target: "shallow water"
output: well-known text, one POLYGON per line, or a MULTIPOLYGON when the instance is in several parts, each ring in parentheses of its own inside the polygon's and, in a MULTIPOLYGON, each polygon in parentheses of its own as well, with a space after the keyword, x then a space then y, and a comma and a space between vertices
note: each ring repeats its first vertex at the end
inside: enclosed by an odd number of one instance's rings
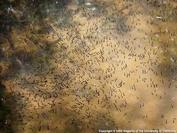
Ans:
POLYGON ((74 2, 65 3, 65 7, 59 8, 54 3, 48 4, 43 3, 37 11, 37 14, 29 13, 28 22, 19 27, 13 26, 10 32, 14 45, 14 49, 9 45, 9 41, 7 36, 3 34, 1 44, 1 55, 0 68, 2 82, 5 87, 7 98, 11 111, 14 115, 9 122, 12 126, 13 132, 20 133, 79 133, 90 133, 98 132, 99 129, 177 129, 177 96, 177 79, 176 75, 177 69, 177 42, 176 33, 177 35, 176 13, 177 3, 173 1, 155 1, 113 0, 109 1, 103 0, 97 0, 90 6, 82 4, 77 6, 74 2))

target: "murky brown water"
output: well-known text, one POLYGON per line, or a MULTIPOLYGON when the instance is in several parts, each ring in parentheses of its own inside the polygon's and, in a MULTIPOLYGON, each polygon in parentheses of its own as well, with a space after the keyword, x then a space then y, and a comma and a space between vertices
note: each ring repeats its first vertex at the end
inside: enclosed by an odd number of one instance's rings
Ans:
POLYGON ((15 43, 15 50, 11 50, 5 38, 2 44, 1 48, 3 52, 3 57, 1 63, 2 68, 1 75, 7 76, 3 81, 9 95, 13 95, 13 110, 14 116, 13 128, 16 133, 87 133, 98 132, 98 129, 177 129, 177 79, 176 75, 177 71, 177 36, 176 12, 177 4, 175 1, 153 2, 126 0, 113 0, 109 1, 103 0, 98 0, 95 4, 90 7, 70 4, 56 14, 50 14, 41 22, 36 22, 26 26, 22 29, 12 29, 12 36, 15 43))

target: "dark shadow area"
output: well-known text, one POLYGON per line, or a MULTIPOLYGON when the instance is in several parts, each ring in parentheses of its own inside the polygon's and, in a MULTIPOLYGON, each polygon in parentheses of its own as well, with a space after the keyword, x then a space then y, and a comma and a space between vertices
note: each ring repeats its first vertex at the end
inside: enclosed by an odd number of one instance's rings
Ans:
POLYGON ((12 111, 11 111, 12 109, 8 101, 8 98, 6 92, 5 87, 1 82, 0 80, 0 132, 5 133, 13 133, 12 124, 12 111))
POLYGON ((114 23, 115 23, 115 27, 114 26, 113 29, 116 28, 114 29, 116 30, 118 34, 123 35, 127 33, 131 30, 129 26, 128 25, 127 23, 126 25, 127 19, 127 17, 122 15, 118 13, 119 14, 115 14, 107 17, 108 22, 105 23, 111 23, 109 22, 114 23))
POLYGON ((174 56, 172 52, 167 49, 169 48, 165 48, 164 51, 163 56, 165 57, 162 57, 163 59, 161 63, 160 63, 158 68, 160 73, 159 76, 161 73, 161 76, 167 77, 169 79, 174 79, 176 77, 177 71, 177 57, 175 54, 174 56))
POLYGON ((175 16, 177 16, 176 1, 160 0, 144 0, 142 1, 141 2, 145 3, 147 7, 151 8, 151 10, 147 9, 150 14, 154 17, 159 16, 157 17, 161 17, 161 19, 158 19, 163 22, 167 22, 176 21, 177 19, 177 17, 175 16))
POLYGON ((104 9, 103 11, 103 15, 105 18, 104 17, 102 28, 104 33, 105 32, 114 31, 116 35, 117 34, 123 36, 130 32, 132 28, 130 25, 130 24, 127 23, 128 17, 135 13, 131 8, 131 7, 133 3, 134 2, 131 2, 125 6, 124 4, 124 6, 120 8, 116 7, 117 5, 116 6, 114 2, 107 2, 109 3, 104 4, 106 3, 103 4, 104 9), (123 13, 124 10, 128 10, 128 15, 123 13))
POLYGON ((154 7, 151 7, 157 9, 155 10, 151 10, 153 11, 149 13, 155 18, 152 22, 152 23, 155 27, 156 25, 157 31, 153 36, 154 40, 154 44, 157 43, 162 50, 164 52, 162 52, 157 70, 160 76, 166 77, 167 79, 171 79, 171 80, 175 78, 177 73, 177 44, 176 46, 177 40, 176 36, 177 34, 176 23, 177 15, 176 2, 174 1, 151 1, 154 2, 149 5, 154 7))

